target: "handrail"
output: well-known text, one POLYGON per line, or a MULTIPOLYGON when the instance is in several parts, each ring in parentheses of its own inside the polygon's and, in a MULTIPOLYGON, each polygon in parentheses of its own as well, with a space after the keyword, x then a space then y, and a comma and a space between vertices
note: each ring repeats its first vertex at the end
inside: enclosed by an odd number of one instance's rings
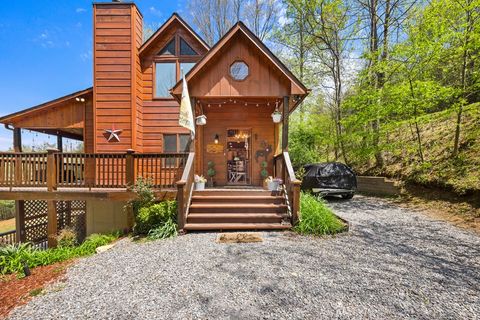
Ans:
POLYGON ((194 167, 195 153, 191 151, 188 155, 187 161, 185 165, 181 179, 176 183, 178 192, 177 193, 177 218, 178 228, 180 232, 183 232, 186 221, 191 200, 193 191, 194 179, 194 167))
POLYGON ((290 157, 288 152, 284 150, 284 152, 274 157, 274 163, 275 175, 282 178, 284 182, 285 186, 285 191, 290 203, 290 208, 292 216, 292 223, 296 223, 298 220, 298 216, 300 212, 300 192, 301 180, 297 179, 291 163, 290 157))

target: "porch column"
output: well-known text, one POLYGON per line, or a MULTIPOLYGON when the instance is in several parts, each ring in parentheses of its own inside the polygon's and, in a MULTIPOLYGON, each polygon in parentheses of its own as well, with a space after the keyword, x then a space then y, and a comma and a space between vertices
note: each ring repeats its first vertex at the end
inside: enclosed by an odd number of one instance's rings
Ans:
POLYGON ((57 149, 59 152, 63 152, 63 137, 61 135, 57 135, 57 149))
POLYGON ((47 236, 48 248, 55 248, 57 245, 57 231, 58 233, 57 224, 57 214, 56 201, 51 200, 47 200, 47 236))
POLYGON ((284 96, 283 107, 283 113, 282 134, 282 152, 288 151, 288 132, 289 112, 289 96, 284 96))
POLYGON ((22 153, 22 143, 21 128, 14 128, 13 131, 13 142, 14 152, 22 153))

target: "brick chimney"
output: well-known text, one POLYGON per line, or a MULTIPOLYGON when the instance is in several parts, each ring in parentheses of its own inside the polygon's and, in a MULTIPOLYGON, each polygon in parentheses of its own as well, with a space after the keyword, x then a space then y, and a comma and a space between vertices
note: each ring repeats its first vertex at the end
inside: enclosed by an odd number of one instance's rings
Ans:
POLYGON ((137 147, 137 126, 139 122, 139 116, 142 106, 142 97, 141 68, 138 50, 142 44, 142 16, 134 3, 124 3, 115 1, 108 3, 94 3, 93 7, 94 41, 94 87, 93 91, 94 147, 94 152, 123 152, 130 148, 139 151, 137 147), (119 139, 109 139, 109 134, 104 130, 113 130, 121 130, 118 135, 119 139))

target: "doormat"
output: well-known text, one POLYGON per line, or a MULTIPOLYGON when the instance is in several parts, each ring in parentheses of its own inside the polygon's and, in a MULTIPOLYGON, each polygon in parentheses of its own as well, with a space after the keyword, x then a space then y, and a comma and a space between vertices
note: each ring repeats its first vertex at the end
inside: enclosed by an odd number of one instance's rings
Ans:
POLYGON ((260 233, 222 233, 217 235, 216 242, 219 243, 248 243, 263 242, 263 239, 260 233))

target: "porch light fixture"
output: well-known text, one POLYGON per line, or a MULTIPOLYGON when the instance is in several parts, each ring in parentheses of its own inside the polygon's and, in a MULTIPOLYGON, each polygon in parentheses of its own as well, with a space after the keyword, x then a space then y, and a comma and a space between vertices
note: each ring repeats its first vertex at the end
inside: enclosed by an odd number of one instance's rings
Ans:
POLYGON ((215 144, 218 144, 219 142, 219 135, 217 134, 215 134, 214 141, 215 144))
POLYGON ((277 101, 276 106, 274 111, 271 115, 272 119, 274 123, 280 123, 282 118, 282 114, 279 110, 278 107, 278 103, 277 101))
POLYGON ((197 117, 196 118, 196 124, 200 126, 206 125, 207 121, 207 117, 205 115, 201 115, 197 117))

